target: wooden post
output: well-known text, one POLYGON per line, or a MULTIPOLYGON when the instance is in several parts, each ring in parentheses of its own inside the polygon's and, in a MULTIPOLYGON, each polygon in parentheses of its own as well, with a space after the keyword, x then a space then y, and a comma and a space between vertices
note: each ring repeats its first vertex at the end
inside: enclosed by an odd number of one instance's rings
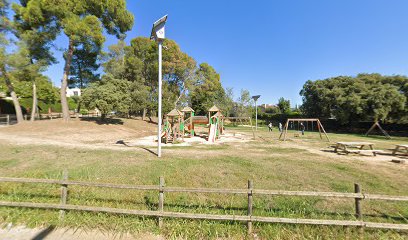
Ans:
MULTIPOLYGON (((62 205, 66 205, 67 203, 68 189, 68 185, 64 184, 61 184, 61 197, 60 204, 62 205)), ((62 181, 64 182, 68 180, 68 171, 65 169, 64 168, 62 175, 62 181)), ((64 220, 63 219, 65 215, 65 211, 64 210, 60 210, 60 220, 64 220)))
MULTIPOLYGON (((251 220, 253 209, 253 184, 252 180, 248 180, 248 209, 247 214, 251 220)), ((250 219, 247 223, 247 232, 249 234, 247 235, 252 234, 252 222, 250 219)))
POLYGON ((285 124, 284 129, 281 133, 279 137, 280 140, 282 136, 283 133, 283 141, 287 140, 286 139, 287 131, 288 129, 289 119, 288 119, 285 124))
MULTIPOLYGON (((164 208, 164 189, 163 191, 164 183, 164 177, 160 177, 159 180, 159 201, 158 210, 159 212, 163 212, 164 208)), ((162 217, 159 217, 158 222, 158 223, 160 230, 163 226, 163 221, 162 217)))
MULTIPOLYGON (((357 219, 361 221, 363 220, 361 204, 362 198, 355 197, 355 207, 356 215, 357 219)), ((359 184, 355 183, 354 185, 355 193, 360 193, 361 195, 361 188, 359 184)), ((363 239, 364 235, 364 227, 359 227, 360 240, 361 239, 363 239)))
MULTIPOLYGON (((357 219, 362 220, 361 202, 362 198, 359 197, 356 197, 355 200, 355 207, 356 215, 357 219)), ((355 183, 354 185, 355 193, 361 193, 361 189, 359 184, 355 183)))
POLYGON ((321 129, 321 125, 318 120, 318 128, 320 139, 322 139, 322 135, 321 132, 322 131, 321 129))
POLYGON ((316 121, 318 121, 318 125, 320 125, 321 130, 322 130, 326 137, 329 143, 330 141, 330 140, 324 128, 319 119, 316 121))

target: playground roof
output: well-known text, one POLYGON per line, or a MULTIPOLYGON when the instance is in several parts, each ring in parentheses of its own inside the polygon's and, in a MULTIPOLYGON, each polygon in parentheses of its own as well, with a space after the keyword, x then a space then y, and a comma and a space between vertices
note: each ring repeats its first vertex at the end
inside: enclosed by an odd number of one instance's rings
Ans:
POLYGON ((182 114, 179 110, 175 109, 174 109, 168 113, 167 116, 181 116, 182 114))
POLYGON ((218 107, 214 105, 215 106, 213 106, 207 111, 212 112, 216 112, 220 111, 218 107))
POLYGON ((212 117, 216 117, 221 116, 222 117, 223 116, 221 112, 217 112, 217 113, 212 116, 212 117))
POLYGON ((184 107, 181 111, 182 112, 194 112, 194 110, 190 107, 186 106, 188 107, 184 107))

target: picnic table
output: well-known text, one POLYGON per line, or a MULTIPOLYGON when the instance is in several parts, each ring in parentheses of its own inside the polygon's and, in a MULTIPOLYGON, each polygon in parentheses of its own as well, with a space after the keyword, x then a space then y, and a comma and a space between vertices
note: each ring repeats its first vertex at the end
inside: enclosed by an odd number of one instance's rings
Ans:
POLYGON ((408 155, 408 144, 397 144, 395 149, 394 149, 392 154, 395 155, 396 155, 397 152, 403 152, 403 150, 404 148, 406 152, 405 155, 408 155))
POLYGON ((335 147, 334 152, 337 153, 339 149, 348 154, 349 153, 355 153, 359 154, 363 152, 367 152, 372 153, 375 157, 377 152, 382 152, 379 150, 375 150, 373 146, 375 144, 368 142, 337 142, 335 147), (370 148, 368 149, 364 149, 365 147, 370 148), (351 148, 355 148, 353 150, 349 149, 351 148))

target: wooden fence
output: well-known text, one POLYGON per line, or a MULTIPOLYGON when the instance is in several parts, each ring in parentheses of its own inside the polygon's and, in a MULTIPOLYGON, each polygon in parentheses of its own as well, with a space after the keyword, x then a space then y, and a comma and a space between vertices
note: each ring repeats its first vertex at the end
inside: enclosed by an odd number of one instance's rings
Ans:
POLYGON ((10 125, 10 115, 5 115, 7 116, 0 116, 0 125, 10 125))
POLYGON ((403 230, 408 230, 408 224, 380 223, 363 221, 362 202, 366 200, 397 201, 403 201, 408 202, 408 196, 396 196, 362 193, 360 185, 355 184, 355 193, 339 192, 321 192, 299 191, 266 190, 253 188, 253 182, 249 180, 247 189, 194 188, 176 187, 165 187, 164 177, 160 177, 158 185, 135 185, 104 183, 97 183, 78 181, 72 181, 68 180, 68 172, 64 171, 61 180, 55 179, 7 178, 9 177, 0 177, 0 182, 26 183, 56 184, 61 186, 61 199, 59 204, 23 202, 14 202, 0 201, 0 206, 11 207, 18 207, 60 210, 60 217, 64 216, 65 211, 69 210, 76 211, 99 212, 118 214, 123 214, 152 217, 158 217, 159 228, 163 226, 163 218, 174 218, 197 219, 214 220, 235 221, 246 222, 248 234, 252 232, 252 222, 296 224, 317 225, 344 226, 351 226, 363 228, 403 230), (334 220, 312 219, 286 218, 255 216, 252 214, 253 204, 253 198, 257 195, 286 196, 317 197, 328 198, 342 198, 354 200, 355 206, 355 213, 357 220, 334 220), (68 196, 68 186, 80 186, 136 190, 146 190, 157 191, 159 195, 157 211, 147 210, 134 210, 114 208, 73 205, 67 204, 68 196), (174 212, 164 211, 164 196, 165 192, 204 193, 235 194, 247 195, 247 215, 231 215, 205 214, 174 212))

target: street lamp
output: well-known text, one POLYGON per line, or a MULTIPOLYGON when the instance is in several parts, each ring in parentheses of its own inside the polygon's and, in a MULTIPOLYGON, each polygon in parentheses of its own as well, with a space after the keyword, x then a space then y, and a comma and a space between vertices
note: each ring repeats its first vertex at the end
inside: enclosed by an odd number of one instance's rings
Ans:
POLYGON ((254 95, 256 96, 252 96, 252 98, 255 102, 256 116, 256 131, 257 129, 257 101, 260 97, 260 95, 254 95))
POLYGON ((165 24, 167 19, 167 15, 165 15, 154 23, 153 25, 151 34, 150 39, 154 40, 159 43, 158 44, 158 60, 159 64, 158 69, 158 145, 157 156, 161 158, 161 136, 162 114, 162 45, 163 41, 165 38, 165 24))

